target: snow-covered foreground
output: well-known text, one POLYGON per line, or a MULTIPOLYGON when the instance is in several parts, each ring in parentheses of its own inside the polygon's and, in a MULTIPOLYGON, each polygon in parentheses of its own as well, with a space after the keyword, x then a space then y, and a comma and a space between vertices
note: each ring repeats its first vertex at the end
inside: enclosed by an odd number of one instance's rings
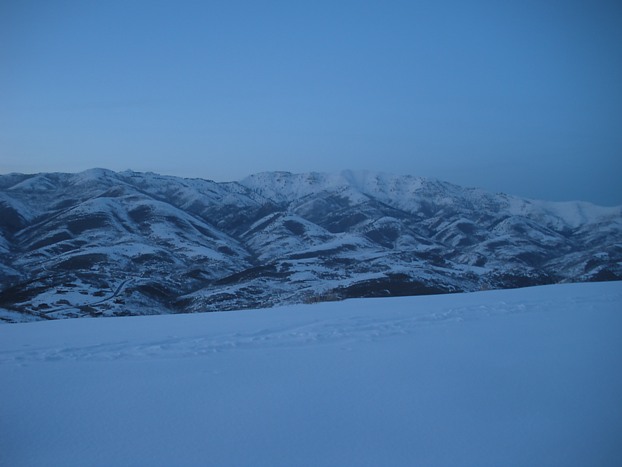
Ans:
POLYGON ((170 316, 54 321, 0 326, 0 464, 8 466, 35 465, 80 465, 254 465, 619 465, 622 453, 622 282, 554 286, 455 295, 361 300, 253 311, 170 316))

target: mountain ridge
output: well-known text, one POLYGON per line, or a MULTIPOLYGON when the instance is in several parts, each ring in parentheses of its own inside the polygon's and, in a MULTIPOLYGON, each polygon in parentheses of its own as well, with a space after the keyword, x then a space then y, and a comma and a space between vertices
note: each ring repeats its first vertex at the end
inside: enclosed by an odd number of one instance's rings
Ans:
POLYGON ((110 316, 224 310, 357 297, 456 292, 570 281, 622 279, 622 207, 603 207, 584 202, 554 202, 529 200, 424 178, 365 171, 343 171, 339 173, 312 173, 267 172, 255 174, 235 183, 128 171, 116 172, 105 169, 92 169, 75 174, 53 173, 0 175, 0 320, 15 321, 87 316, 110 316))

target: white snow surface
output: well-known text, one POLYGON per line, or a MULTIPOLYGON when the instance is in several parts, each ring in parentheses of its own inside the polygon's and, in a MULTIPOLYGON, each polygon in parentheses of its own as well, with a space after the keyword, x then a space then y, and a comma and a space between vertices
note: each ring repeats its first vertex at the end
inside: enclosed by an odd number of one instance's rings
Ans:
POLYGON ((488 465, 553 466, 618 465, 622 456, 622 306, 622 282, 559 285, 455 295, 354 300, 241 312, 56 321, 0 325, 0 466, 61 465, 65 466, 306 465, 420 465, 433 466, 488 465))

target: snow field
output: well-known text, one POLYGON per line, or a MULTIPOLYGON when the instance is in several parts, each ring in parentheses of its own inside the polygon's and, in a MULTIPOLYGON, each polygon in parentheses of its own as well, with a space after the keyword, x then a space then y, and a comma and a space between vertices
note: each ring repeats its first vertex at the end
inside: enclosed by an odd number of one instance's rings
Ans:
POLYGON ((622 452, 618 437, 622 431, 622 282, 562 285, 455 295, 355 300, 240 312, 101 319, 76 319, 0 326, 0 466, 50 465, 254 465, 618 465, 622 452))

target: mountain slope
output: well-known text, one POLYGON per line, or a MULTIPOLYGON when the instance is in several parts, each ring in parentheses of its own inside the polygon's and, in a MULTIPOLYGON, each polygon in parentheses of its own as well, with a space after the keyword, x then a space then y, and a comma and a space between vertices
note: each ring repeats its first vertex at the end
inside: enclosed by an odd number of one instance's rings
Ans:
POLYGON ((357 297, 425 294, 523 286, 563 281, 611 280, 622 277, 622 208, 597 207, 588 203, 557 203, 527 200, 415 177, 348 171, 337 174, 272 172, 253 175, 236 184, 141 173, 95 169, 77 174, 0 175, 0 306, 2 319, 14 321, 72 317, 226 310, 357 297))

